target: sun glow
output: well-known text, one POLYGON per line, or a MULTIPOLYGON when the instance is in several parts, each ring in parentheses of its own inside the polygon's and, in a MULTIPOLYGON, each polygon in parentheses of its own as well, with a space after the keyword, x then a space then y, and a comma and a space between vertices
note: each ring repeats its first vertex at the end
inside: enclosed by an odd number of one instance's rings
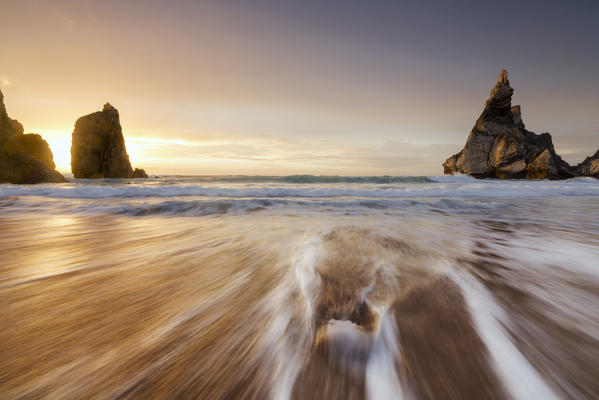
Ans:
POLYGON ((129 157, 130 162, 133 168, 140 167, 138 168, 143 168, 143 163, 149 158, 151 158, 151 154, 148 152, 149 140, 151 142, 150 138, 137 137, 131 136, 127 137, 127 133, 124 133, 125 137, 125 144, 127 153, 129 157))
POLYGON ((49 134, 40 132, 42 136, 48 143, 53 154, 54 163, 56 164, 56 169, 61 172, 66 173, 71 171, 70 161, 71 163, 71 156, 70 152, 71 142, 70 134, 69 137, 51 137, 54 136, 49 134))

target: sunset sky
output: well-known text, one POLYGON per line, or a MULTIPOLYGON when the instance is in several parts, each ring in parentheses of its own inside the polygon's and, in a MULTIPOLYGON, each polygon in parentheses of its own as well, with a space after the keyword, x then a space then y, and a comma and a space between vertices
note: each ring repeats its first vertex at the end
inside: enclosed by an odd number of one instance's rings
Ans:
POLYGON ((590 1, 280 1, 58 1, 0 0, 0 83, 9 115, 23 123, 26 132, 39 132, 51 145, 59 171, 69 172, 71 132, 76 118, 101 109, 106 101, 118 108, 132 164, 154 174, 242 174, 441 175, 441 162, 461 149, 501 69, 507 67, 527 128, 538 133, 549 131, 553 136, 557 151, 573 164, 599 149, 599 1, 590 1))

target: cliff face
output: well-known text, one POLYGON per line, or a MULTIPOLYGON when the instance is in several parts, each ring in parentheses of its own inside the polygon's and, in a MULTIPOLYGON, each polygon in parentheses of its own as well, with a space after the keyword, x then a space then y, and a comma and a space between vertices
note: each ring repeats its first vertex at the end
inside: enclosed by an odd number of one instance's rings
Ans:
POLYGON ((114 107, 107 103, 102 110, 82 117, 77 120, 72 136, 71 159, 71 168, 75 178, 93 179, 98 178, 147 178, 145 171, 138 169, 132 169, 126 149, 118 112, 114 107))
POLYGON ((577 171, 556 154, 550 134, 546 133, 538 135, 525 129, 521 114, 520 106, 511 106, 513 91, 509 83, 506 70, 502 70, 498 80, 484 106, 483 111, 470 133, 463 150, 446 160, 443 165, 445 174, 463 173, 479 178, 517 178, 540 179, 560 179, 569 178, 577 175, 577 171))
POLYGON ((19 184, 25 183, 27 184, 47 182, 66 182, 65 178, 55 170, 52 153, 47 143, 39 134, 23 134, 23 127, 19 122, 8 117, 4 103, 4 96, 0 91, 0 182, 19 184))

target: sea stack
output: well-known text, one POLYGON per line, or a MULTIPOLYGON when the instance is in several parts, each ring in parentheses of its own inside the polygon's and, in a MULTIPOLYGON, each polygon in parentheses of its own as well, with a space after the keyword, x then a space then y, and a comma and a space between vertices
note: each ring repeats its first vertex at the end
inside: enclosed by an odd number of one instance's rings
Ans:
POLYGON ((578 171, 567 163, 555 152, 550 133, 536 134, 525 129, 522 119, 520 106, 511 104, 513 90, 510 86, 507 71, 502 70, 498 80, 485 104, 484 109, 470 133, 463 150, 446 160, 443 165, 445 174, 463 173, 477 178, 546 179, 563 179, 578 176, 578 171))
POLYGON ((118 110, 107 102, 102 110, 79 118, 76 122, 72 136, 71 159, 71 168, 75 178, 91 179, 102 178, 148 178, 143 169, 132 169, 127 152, 120 122, 118 110))
POLYGON ((0 183, 31 184, 48 182, 53 183, 66 182, 65 178, 56 170, 53 160, 53 155, 46 141, 39 134, 23 134, 24 128, 19 122, 8 117, 4 102, 4 96, 0 90, 0 183))

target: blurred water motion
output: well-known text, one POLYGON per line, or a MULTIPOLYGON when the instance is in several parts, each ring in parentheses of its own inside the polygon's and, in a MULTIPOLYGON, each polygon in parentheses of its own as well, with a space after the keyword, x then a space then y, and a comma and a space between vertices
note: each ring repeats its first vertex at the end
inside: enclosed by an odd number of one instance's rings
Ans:
POLYGON ((585 179, 565 182, 484 182, 463 178, 434 178, 313 181, 307 187, 300 179, 168 178, 142 183, 111 181, 23 187, 0 185, 0 399, 135 399, 164 398, 234 399, 505 399, 598 398, 599 394, 599 182, 585 179))

